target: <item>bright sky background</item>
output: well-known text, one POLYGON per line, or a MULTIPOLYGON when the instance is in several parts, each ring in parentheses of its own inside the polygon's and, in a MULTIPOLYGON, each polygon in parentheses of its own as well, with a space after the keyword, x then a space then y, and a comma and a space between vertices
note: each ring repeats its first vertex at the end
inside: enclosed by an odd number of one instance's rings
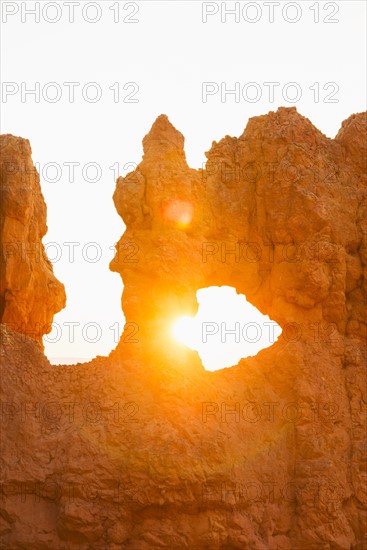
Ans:
MULTIPOLYGON (((112 200, 116 177, 132 170, 126 163, 139 163, 142 153, 141 141, 158 115, 165 112, 172 122, 185 136, 188 162, 193 167, 200 167, 213 140, 219 140, 227 134, 237 136, 242 133, 248 118, 284 106, 294 105, 329 137, 334 137, 344 119, 351 114, 365 109, 365 33, 366 5, 364 1, 320 2, 300 1, 285 11, 285 18, 294 19, 299 9, 302 13, 298 22, 288 23, 281 14, 287 1, 274 8, 274 23, 269 22, 269 8, 260 1, 259 21, 251 24, 242 17, 238 23, 228 14, 221 23, 220 2, 206 8, 219 12, 202 21, 203 2, 191 1, 119 3, 119 22, 115 23, 117 2, 105 0, 96 4, 101 16, 97 24, 84 21, 82 11, 88 2, 82 0, 75 7, 75 22, 69 23, 69 11, 64 2, 40 2, 41 7, 51 3, 39 23, 23 10, 34 8, 35 2, 2 2, 2 82, 33 88, 37 81, 51 100, 55 90, 44 86, 50 82, 57 82, 63 92, 60 101, 49 103, 41 96, 38 104, 32 95, 22 102, 20 92, 2 99, 2 133, 10 133, 30 139, 34 161, 40 164, 42 188, 48 208, 48 231, 43 243, 56 242, 61 258, 53 264, 56 275, 66 285, 68 307, 55 317, 62 337, 54 344, 46 342, 46 352, 52 361, 63 358, 73 362, 77 357, 83 360, 108 353, 117 344, 116 327, 122 328, 124 320, 120 305, 122 284, 118 275, 109 271, 108 264, 113 255, 113 246, 124 231, 124 225, 115 210, 112 200), (238 81, 242 89, 248 82, 256 82, 263 93, 258 102, 251 102, 243 98, 237 103, 230 94, 223 103, 219 93, 202 101, 202 82, 226 83, 229 90, 238 81), (121 96, 126 96, 134 88, 122 89, 128 81, 138 84, 137 103, 114 102, 114 92, 108 88, 118 82, 121 96), (103 93, 100 101, 91 104, 82 97, 81 90, 88 82, 96 82, 103 93), (98 243, 103 256, 95 263, 86 262, 80 250, 90 242, 98 243), (295 103, 289 103, 280 91, 289 82, 295 82, 302 88, 302 97, 295 103), (85 342, 82 330, 88 322, 101 325, 102 338, 96 343, 85 342), (81 86, 75 88, 75 103, 68 102, 68 89, 63 82, 79 82, 81 86), (335 84, 324 90, 325 84, 334 82, 340 90, 332 97, 339 102, 326 103, 322 100, 335 89, 335 84), (280 82, 271 103, 264 82, 280 82), (97 172, 82 169, 88 162, 100 165, 99 181, 91 182, 97 172), (75 261, 71 263, 66 242, 81 243, 75 250, 75 261), (67 322, 78 322, 74 342, 70 342, 67 322), (80 162, 75 169, 75 179, 71 183, 67 163, 80 162), (319 82, 320 101, 315 103, 314 92, 308 88, 319 82), (44 170, 47 163, 58 163, 62 171, 44 170), (44 20, 60 16, 60 20, 53 24, 44 20), (139 12, 132 16, 135 4, 139 6, 139 12), (130 17, 138 23, 122 22, 130 17), (326 18, 340 21, 326 24, 326 18), (317 7, 320 22, 315 22, 317 7), (17 14, 5 15, 18 8, 17 14), (60 175, 58 183, 50 180, 60 175)), ((92 20, 97 12, 93 5, 84 13, 92 20)), ((247 13, 247 19, 255 19, 256 13, 253 5, 247 13)), ((84 250, 92 260, 96 250, 90 247, 84 250)), ((95 332, 92 328, 87 331, 88 338, 93 340, 95 332)), ((49 247, 49 256, 55 258, 56 248, 49 247)), ((54 331, 49 339, 57 339, 59 334, 54 331)), ((233 8, 235 2, 226 2, 227 8, 233 8)))

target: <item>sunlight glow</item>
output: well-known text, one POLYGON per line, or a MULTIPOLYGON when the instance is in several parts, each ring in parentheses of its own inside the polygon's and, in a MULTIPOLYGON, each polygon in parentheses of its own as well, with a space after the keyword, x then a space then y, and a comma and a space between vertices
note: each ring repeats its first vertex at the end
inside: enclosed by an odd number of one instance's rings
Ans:
POLYGON ((172 328, 173 335, 177 341, 189 347, 193 347, 191 346, 196 344, 194 344, 195 337, 194 339, 193 327, 194 317, 184 316, 175 321, 172 328))
POLYGON ((198 352, 205 369, 213 371, 223 368, 236 365, 240 359, 255 355, 260 351, 272 345, 278 338, 282 331, 278 324, 266 315, 262 315, 260 311, 247 301, 245 296, 237 294, 233 287, 211 287, 197 291, 199 306, 197 317, 184 316, 176 320, 172 326, 172 335, 177 341, 198 352))

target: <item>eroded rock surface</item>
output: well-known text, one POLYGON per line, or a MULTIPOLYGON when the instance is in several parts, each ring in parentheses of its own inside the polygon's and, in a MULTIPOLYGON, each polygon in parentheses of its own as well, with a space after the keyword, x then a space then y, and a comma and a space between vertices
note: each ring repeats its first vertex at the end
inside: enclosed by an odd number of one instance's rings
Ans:
POLYGON ((334 140, 328 139, 294 109, 280 109, 275 113, 251 119, 240 138, 228 137, 212 145, 205 170, 192 170, 185 161, 183 136, 162 115, 144 139, 144 158, 135 172, 117 181, 114 202, 127 227, 110 267, 122 275, 124 286, 122 304, 128 325, 116 350, 110 356, 72 367, 51 367, 30 339, 5 330, 3 334, 2 400, 4 404, 2 439, 3 472, 2 537, 4 548, 147 550, 153 548, 268 550, 363 550, 366 546, 367 513, 365 312, 366 304, 366 115, 351 115, 334 140), (196 290, 213 285, 231 285, 284 328, 276 344, 226 370, 205 373, 195 352, 185 351, 167 335, 172 318, 197 311, 196 290))
POLYGON ((10 135, 1 135, 0 140, 0 182, 1 204, 0 208, 1 262, 0 320, 16 331, 28 335, 42 344, 42 336, 50 332, 53 315, 65 307, 66 299, 64 287, 54 276, 52 266, 45 253, 42 240, 47 231, 46 218, 46 206, 41 190, 39 176, 31 158, 31 148, 28 140, 10 135))

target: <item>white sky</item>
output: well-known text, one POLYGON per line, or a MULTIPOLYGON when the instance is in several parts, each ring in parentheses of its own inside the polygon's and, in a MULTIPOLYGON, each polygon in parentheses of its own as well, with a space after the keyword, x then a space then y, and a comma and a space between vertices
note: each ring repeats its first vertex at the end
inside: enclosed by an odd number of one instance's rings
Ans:
MULTIPOLYGON (((133 3, 111 1, 89 2, 75 2, 75 21, 69 22, 69 9, 64 2, 40 2, 40 22, 25 11, 34 8, 36 2, 2 2, 2 133, 10 133, 30 139, 34 159, 42 168, 49 163, 58 163, 61 169, 59 182, 52 182, 56 170, 41 171, 41 183, 48 209, 48 232, 43 242, 58 242, 61 259, 53 265, 56 276, 65 284, 68 301, 67 308, 54 318, 63 335, 57 343, 46 343, 46 351, 50 358, 87 358, 108 353, 116 345, 112 325, 122 328, 124 320, 120 305, 122 286, 119 275, 109 272, 108 264, 114 253, 109 249, 123 233, 124 225, 115 210, 112 200, 116 174, 125 175, 125 163, 139 163, 142 154, 141 141, 158 115, 165 112, 186 138, 186 151, 189 165, 200 167, 212 142, 227 135, 241 135, 249 117, 292 104, 329 137, 334 137, 344 119, 351 114, 365 109, 365 33, 366 5, 364 1, 320 2, 282 2, 274 8, 274 23, 269 23, 269 9, 264 2, 257 1, 259 21, 250 24, 242 15, 238 24, 230 14, 221 22, 220 4, 233 8, 235 2, 219 3, 211 2, 205 9, 200 1, 149 1, 133 3), (221 103, 220 92, 202 101, 202 82, 226 83, 229 90, 238 81, 241 91, 248 82, 256 82, 263 94, 260 100, 252 103, 242 96, 237 104, 230 94, 221 103), (21 98, 22 81, 29 90, 37 83, 50 100, 55 90, 44 86, 55 81, 63 94, 56 103, 46 101, 41 94, 39 104, 32 95, 21 98), (124 83, 135 82, 138 86, 137 103, 114 102, 114 93, 108 88, 118 81, 122 98, 134 89, 123 90, 124 83), (82 329, 88 322, 97 322, 101 327, 102 337, 98 343, 87 343, 82 336, 82 329), (82 258, 81 249, 89 242, 97 242, 103 255, 97 263, 90 263, 82 258), (83 98, 81 90, 88 82, 96 82, 103 93, 100 101, 91 104, 83 98), (303 96, 295 103, 287 102, 280 91, 288 82, 297 82, 303 96), (100 179, 94 183, 86 180, 96 176, 91 167, 83 178, 82 168, 88 163, 99 163, 100 179), (65 322, 80 322, 75 331, 75 342, 71 344, 65 322), (265 82, 280 82, 275 90, 275 100, 271 104, 265 82), (77 82, 74 104, 68 101, 69 89, 63 82, 77 82), (75 262, 71 263, 66 242, 81 243, 75 250, 75 262), (75 169, 75 182, 69 182, 69 170, 66 163, 80 162, 75 169), (122 22, 135 10, 134 4, 138 5, 137 23, 122 22), (92 19, 97 15, 95 4, 100 11, 100 20, 94 24, 84 20, 81 13, 92 19), (308 88, 316 83, 320 88, 320 101, 315 103, 314 92, 308 88), (202 23, 202 9, 219 11, 202 23), (334 104, 322 101, 338 87, 334 104), (3 92, 11 89, 13 81, 17 94, 5 96, 3 92), (295 18, 301 13, 299 22, 289 23, 282 17, 295 18), (108 169, 119 162, 117 173, 108 169), (335 23, 325 23, 324 18, 339 20, 335 23), (45 21, 59 16, 60 20, 55 23, 45 21), (114 22, 118 6, 120 22, 114 22), (324 90, 324 86, 329 82, 336 83, 324 90), (320 21, 315 23, 317 8, 320 21)), ((255 19, 255 7, 248 6, 247 19, 255 19)), ((56 248, 49 248, 49 256, 55 256, 56 248)), ((92 339, 95 333, 91 328, 86 334, 92 339)), ((93 259, 94 248, 87 250, 93 259)), ((248 2, 239 2, 242 10, 248 2)), ((253 87, 247 97, 254 93, 253 87)))
MULTIPOLYGON (((266 315, 262 315, 258 309, 247 301, 244 295, 238 295, 235 289, 227 286, 221 287, 211 287, 197 291, 199 306, 196 318, 184 317, 179 318, 173 326, 173 334, 178 341, 193 349, 197 350, 205 368, 212 371, 236 365, 242 357, 254 356, 261 350, 275 343, 282 331, 278 324, 266 315)), ((288 337, 288 330, 285 335, 288 337)))

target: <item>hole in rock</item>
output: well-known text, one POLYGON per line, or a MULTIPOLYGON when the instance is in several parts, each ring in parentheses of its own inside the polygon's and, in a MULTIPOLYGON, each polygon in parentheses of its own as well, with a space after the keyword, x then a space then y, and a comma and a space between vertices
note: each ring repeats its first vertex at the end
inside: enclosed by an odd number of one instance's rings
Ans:
POLYGON ((257 308, 247 301, 245 295, 237 293, 235 288, 227 286, 221 287, 211 287, 198 290, 197 295, 199 306, 196 317, 181 317, 175 321, 172 327, 172 336, 181 343, 198 352, 205 369, 212 371, 236 365, 240 359, 255 355, 260 351, 272 345, 278 338, 282 331, 280 326, 266 315, 262 314, 257 308))

